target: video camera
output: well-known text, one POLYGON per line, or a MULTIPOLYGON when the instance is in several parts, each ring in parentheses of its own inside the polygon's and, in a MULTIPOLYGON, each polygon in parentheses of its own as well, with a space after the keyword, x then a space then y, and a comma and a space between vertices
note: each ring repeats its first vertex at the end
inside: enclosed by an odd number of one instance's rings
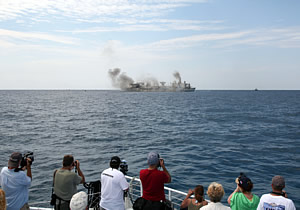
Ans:
POLYGON ((30 166, 34 160, 34 157, 33 152, 29 151, 25 153, 24 153, 22 157, 22 159, 20 165, 22 169, 24 166, 27 166, 27 158, 31 159, 30 160, 30 166))
POLYGON ((128 169, 128 165, 126 160, 124 158, 122 161, 121 159, 120 167, 120 171, 125 175, 127 175, 128 169))

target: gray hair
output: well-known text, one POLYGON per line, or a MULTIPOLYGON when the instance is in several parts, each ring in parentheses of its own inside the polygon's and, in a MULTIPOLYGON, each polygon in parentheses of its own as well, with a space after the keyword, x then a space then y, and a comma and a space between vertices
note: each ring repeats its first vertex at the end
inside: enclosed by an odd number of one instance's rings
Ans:
POLYGON ((285 181, 283 177, 278 175, 276 177, 275 175, 272 179, 272 185, 275 190, 279 190, 281 191, 285 186, 285 181))

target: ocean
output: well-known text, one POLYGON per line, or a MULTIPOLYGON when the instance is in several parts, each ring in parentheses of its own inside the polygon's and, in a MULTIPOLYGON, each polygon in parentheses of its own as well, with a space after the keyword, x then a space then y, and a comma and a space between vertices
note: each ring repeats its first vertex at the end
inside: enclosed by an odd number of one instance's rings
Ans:
MULTIPOLYGON (((185 192, 199 184, 205 186, 205 192, 211 182, 216 181, 223 185, 226 193, 222 200, 223 204, 235 188, 235 178, 243 171, 254 183, 253 193, 260 196, 271 191, 271 180, 274 175, 285 176, 287 196, 294 201, 296 207, 300 208, 300 119, 300 91, 197 91, 190 93, 175 92, 165 93, 142 92, 137 93, 108 90, 104 91, 64 90, 53 91, 4 90, 0 92, 0 140, 1 144, 0 167, 6 166, 10 154, 15 151, 33 151, 35 159, 32 165, 33 180, 30 189, 29 204, 33 206, 49 207, 53 171, 62 166, 62 159, 65 154, 72 154, 79 162, 87 182, 99 180, 101 172, 108 167, 110 158, 115 155, 127 160, 129 167, 128 175, 138 177, 140 169, 147 168, 147 153, 156 150, 165 161, 165 165, 172 177, 172 182, 168 186, 185 192)), ((86 190, 81 185, 78 190, 86 190)))

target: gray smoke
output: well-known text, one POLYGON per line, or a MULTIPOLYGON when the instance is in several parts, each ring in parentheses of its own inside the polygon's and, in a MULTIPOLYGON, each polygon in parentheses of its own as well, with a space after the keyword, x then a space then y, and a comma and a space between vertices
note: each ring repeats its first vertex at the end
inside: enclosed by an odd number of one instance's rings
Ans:
POLYGON ((175 73, 173 74, 176 79, 178 80, 178 84, 181 84, 181 78, 180 73, 176 71, 177 72, 173 72, 175 73))
POLYGON ((113 68, 115 69, 110 69, 108 72, 109 75, 112 80, 112 82, 113 86, 119 88, 123 90, 129 87, 130 85, 130 84, 134 83, 134 80, 126 75, 126 73, 121 73, 121 70, 118 68, 113 68))
POLYGON ((159 83, 157 79, 153 77, 150 77, 143 79, 144 84, 145 82, 146 87, 150 87, 159 86, 159 83))
MULTIPOLYGON (((125 72, 122 72, 121 74, 121 69, 117 68, 113 68, 115 69, 109 69, 108 73, 112 81, 112 85, 117 88, 120 88, 121 90, 125 90, 125 89, 130 87, 131 86, 129 85, 134 83, 134 80, 128 76, 127 76, 125 72)), ((142 83, 148 88, 152 87, 156 87, 159 86, 159 82, 156 78, 152 77, 149 77, 142 79, 142 83)), ((180 73, 176 71, 173 75, 178 81, 178 84, 181 84, 181 78, 180 73)))

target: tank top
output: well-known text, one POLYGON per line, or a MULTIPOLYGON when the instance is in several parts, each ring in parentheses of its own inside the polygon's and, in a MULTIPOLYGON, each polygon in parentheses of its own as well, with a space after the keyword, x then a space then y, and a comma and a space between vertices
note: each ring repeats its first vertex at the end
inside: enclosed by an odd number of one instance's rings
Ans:
POLYGON ((200 208, 204 205, 202 203, 199 205, 194 205, 192 201, 191 201, 188 206, 188 210, 199 210, 199 208, 200 208))

